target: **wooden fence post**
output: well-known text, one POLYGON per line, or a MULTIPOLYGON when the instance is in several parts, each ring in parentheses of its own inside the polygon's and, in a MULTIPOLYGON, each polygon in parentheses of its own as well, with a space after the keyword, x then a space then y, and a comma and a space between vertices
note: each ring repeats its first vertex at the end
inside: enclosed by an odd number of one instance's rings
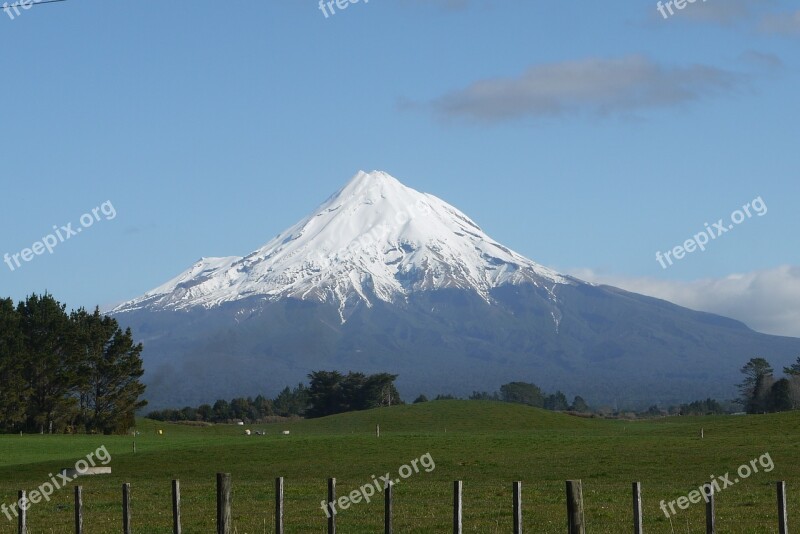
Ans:
POLYGON ((82 534, 83 530, 83 517, 82 488, 81 486, 75 486, 74 491, 74 510, 75 532, 77 534, 82 534))
POLYGON ((585 534, 585 527, 583 517, 584 516, 583 509, 582 484, 581 480, 567 480, 566 485, 567 508, 568 520, 568 534, 585 534))
POLYGON ((283 477, 277 477, 275 480, 275 534, 284 534, 284 481, 283 477))
POLYGON ((512 507, 513 511, 513 530, 514 534, 522 534, 523 530, 522 524, 522 508, 521 485, 521 481, 517 481, 513 483, 512 491, 513 505, 512 507))
POLYGON ((328 478, 328 509, 329 513, 328 522, 328 534, 336 534, 336 511, 335 507, 336 497, 336 478, 328 478))
POLYGON ((462 534, 463 524, 463 505, 462 501, 463 491, 463 481, 454 481, 453 510, 453 534, 462 534))
POLYGON ((712 489, 706 501, 706 534, 716 534, 715 517, 715 493, 712 486, 712 489))
POLYGON ((634 522, 634 534, 643 534, 642 502, 641 493, 641 482, 633 482, 632 485, 633 512, 634 522))
POLYGON ((217 473, 217 534, 231 534, 232 530, 231 525, 232 521, 231 514, 231 477, 230 473, 217 473))
POLYGON ((385 534, 393 534, 393 484, 389 483, 385 489, 384 500, 384 512, 385 534))
POLYGON ((19 510, 18 521, 18 530, 19 534, 28 534, 27 527, 27 511, 28 505, 26 493, 23 489, 18 492, 18 506, 19 510))
POLYGON ((180 492, 180 485, 179 480, 172 480, 172 498, 173 520, 173 534, 181 534, 182 530, 181 521, 181 516, 180 503, 181 499, 180 492))
POLYGON ((124 534, 132 534, 131 521, 131 504, 130 483, 124 483, 122 486, 123 526, 123 530, 124 534))
POLYGON ((779 481, 777 484, 777 498, 779 517, 779 534, 788 534, 788 514, 787 510, 786 487, 785 481, 779 481))

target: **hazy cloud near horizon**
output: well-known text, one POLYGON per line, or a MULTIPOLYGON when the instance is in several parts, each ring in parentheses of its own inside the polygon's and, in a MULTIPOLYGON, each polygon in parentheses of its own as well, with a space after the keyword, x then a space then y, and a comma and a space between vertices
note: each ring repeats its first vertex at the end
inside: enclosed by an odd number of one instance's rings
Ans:
POLYGON ((723 315, 743 322, 753 329, 764 333, 796 337, 800 337, 800 266, 783 265, 775 268, 740 274, 732 274, 723 278, 688 281, 667 280, 641 277, 629 277, 597 273, 590 269, 577 269, 569 271, 572 275, 588 282, 611 285, 622 289, 666 300, 691 309, 723 315))

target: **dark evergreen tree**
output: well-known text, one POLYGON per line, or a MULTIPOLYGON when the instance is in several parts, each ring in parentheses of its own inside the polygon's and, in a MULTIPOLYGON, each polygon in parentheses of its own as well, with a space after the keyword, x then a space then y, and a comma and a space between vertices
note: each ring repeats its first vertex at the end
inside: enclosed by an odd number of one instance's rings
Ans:
POLYGON ((763 358, 752 358, 740 371, 745 375, 745 379, 738 386, 741 393, 741 397, 739 401, 745 408, 748 413, 759 413, 766 410, 766 398, 773 381, 772 376, 773 370, 769 363, 763 358))
POLYGON ((26 428, 31 431, 48 432, 59 432, 75 418, 76 399, 72 396, 78 383, 78 363, 75 350, 70 350, 71 341, 71 325, 64 306, 55 300, 52 296, 46 294, 42 296, 32 295, 17 306, 25 345, 25 365, 23 375, 30 392, 26 405, 26 428))
POLYGON ((261 395, 258 395, 253 402, 253 407, 258 419, 262 419, 274 415, 272 405, 272 401, 268 399, 261 395))
POLYGON ((233 418, 243 420, 241 421, 249 422, 250 402, 245 398, 239 397, 231 400, 230 405, 231 410, 231 414, 233 418))
POLYGON ((24 341, 20 324, 20 317, 11 299, 2 299, 0 303, 0 431, 15 431, 25 422, 26 410, 26 405, 30 395, 30 388, 24 378, 24 363, 26 359, 24 351, 24 341))
POLYGON ((492 394, 484 391, 475 391, 467 398, 470 400, 499 400, 499 394, 496 392, 492 394))
POLYGON ((382 373, 367 376, 362 373, 350 373, 343 375, 337 371, 317 371, 309 374, 310 383, 308 388, 309 400, 308 417, 319 417, 356 410, 361 410, 402 403, 394 384, 397 375, 382 373))
POLYGON ((537 407, 544 407, 545 398, 540 388, 534 384, 522 382, 511 382, 500 387, 500 396, 502 400, 506 402, 519 403, 537 407))
POLYGON ((91 315, 82 309, 67 314, 64 306, 49 295, 30 295, 14 309, 10 299, 0 300, 0 430, 18 429, 41 432, 59 432, 79 427, 88 431, 121 432, 134 424, 134 412, 145 404, 140 398, 145 388, 138 380, 143 375, 140 356, 142 346, 134 344, 130 330, 123 333, 114 319, 100 315, 99 309, 91 315))
POLYGON ((784 373, 788 376, 793 376, 800 377, 800 357, 798 357, 796 362, 790 366, 783 369, 784 373))
POLYGON ((680 405, 678 412, 681 415, 708 415, 721 414, 725 413, 725 410, 719 402, 708 397, 706 400, 702 400, 694 401, 688 404, 684 404, 680 405))
POLYGON ((140 399, 146 387, 140 380, 143 374, 141 355, 143 348, 142 344, 135 344, 130 328, 123 332, 115 319, 101 315, 98 308, 91 316, 81 310, 73 315, 73 321, 88 327, 83 333, 87 342, 81 345, 81 355, 88 358, 81 360, 81 368, 89 387, 84 391, 86 405, 88 412, 87 429, 104 433, 124 433, 135 425, 135 412, 147 405, 147 401, 140 399))
POLYGON ((547 410, 561 411, 566 411, 569 407, 568 401, 565 395, 561 391, 557 391, 557 392, 548 396, 545 401, 544 406, 547 410))
POLYGON ((196 409, 190 406, 186 406, 179 411, 181 420, 188 421, 196 421, 198 418, 196 409))
POLYGON ((590 407, 588 405, 585 401, 581 396, 576 396, 573 401, 571 407, 570 405, 570 410, 581 413, 587 413, 591 411, 590 407))
POLYGON ((310 406, 307 412, 308 418, 321 417, 342 412, 343 401, 342 396, 342 383, 344 379, 343 375, 337 371, 316 371, 309 374, 309 400, 310 406))
MULTIPOLYGON (((331 413, 341 413, 351 411, 363 410, 373 406, 370 405, 372 399, 370 397, 371 393, 367 387, 367 378, 365 374, 358 372, 351 372, 341 378, 338 387, 338 393, 335 397, 331 399, 332 404, 331 409, 336 410, 331 413)), ((310 390, 312 386, 310 383, 310 390)))
POLYGON ((209 422, 213 422, 213 409, 211 405, 207 404, 201 404, 197 409, 197 416, 200 421, 209 422))
POLYGON ((771 387, 768 395, 767 406, 767 411, 774 412, 788 411, 793 409, 792 389, 792 385, 789 379, 783 378, 774 383, 771 387))
POLYGON ((790 375, 788 378, 790 386, 790 397, 792 405, 792 409, 800 409, 800 375, 790 375))
POLYGON ((765 413, 771 411, 771 400, 770 396, 772 388, 775 383, 772 373, 759 376, 756 381, 753 395, 747 408, 748 413, 765 413))
POLYGON ((369 375, 364 382, 364 390, 363 397, 365 401, 360 409, 367 409, 377 407, 397 405, 403 403, 397 390, 394 383, 398 375, 394 375, 387 373, 380 373, 369 375))
POLYGON ((219 422, 224 422, 232 417, 231 412, 230 404, 225 400, 221 399, 217 400, 213 406, 213 414, 214 421, 219 422))
POLYGON ((283 417, 298 416, 304 416, 309 406, 309 391, 307 387, 301 383, 294 390, 287 387, 273 400, 273 408, 276 414, 283 417))

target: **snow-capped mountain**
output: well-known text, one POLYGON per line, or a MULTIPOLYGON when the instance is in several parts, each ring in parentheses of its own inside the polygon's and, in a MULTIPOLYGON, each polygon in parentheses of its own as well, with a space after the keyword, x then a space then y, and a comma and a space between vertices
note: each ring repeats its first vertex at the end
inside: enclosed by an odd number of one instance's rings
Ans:
POLYGON ((591 285, 547 269, 494 241, 463 213, 436 197, 409 189, 387 174, 361 172, 310 215, 246 257, 205 258, 174 279, 111 312, 143 345, 147 397, 153 407, 178 407, 246 395, 276 395, 282 388, 305 380, 314 369, 398 373, 398 389, 407 400, 421 393, 468 395, 474 391, 493 391, 510 381, 534 382, 546 390, 582 395, 589 403, 638 407, 673 404, 706 397, 732 398, 741 367, 756 354, 767 354, 776 365, 789 365, 800 351, 800 340, 756 333, 737 321, 680 307, 667 302, 605 286, 591 285))
POLYGON ((245 257, 204 258, 167 283, 117 308, 113 312, 131 311, 141 308, 179 310, 200 306, 210 308, 221 304, 259 296, 269 299, 293 298, 337 304, 343 322, 348 310, 359 303, 371 306, 376 299, 391 303, 404 298, 411 292, 452 288, 474 291, 488 302, 491 289, 507 284, 531 283, 546 289, 555 301, 554 287, 558 284, 574 284, 575 280, 544 267, 516 253, 492 239, 466 215, 437 197, 408 188, 387 173, 376 171, 369 173, 361 171, 310 215, 245 257))

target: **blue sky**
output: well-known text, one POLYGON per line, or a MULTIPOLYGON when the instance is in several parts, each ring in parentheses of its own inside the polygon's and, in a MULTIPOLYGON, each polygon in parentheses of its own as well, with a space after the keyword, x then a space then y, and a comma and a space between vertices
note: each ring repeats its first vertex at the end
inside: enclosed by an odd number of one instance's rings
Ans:
POLYGON ((14 19, 0 11, 1 74, 5 91, 0 134, 5 149, 0 166, 0 255, 18 253, 62 225, 80 226, 79 217, 109 200, 117 216, 107 220, 101 211, 89 228, 13 269, 0 263, 0 295, 16 298, 47 290, 70 307, 107 305, 130 299, 168 280, 203 256, 246 255, 304 216, 360 170, 386 170, 410 187, 437 195, 467 213, 493 237, 540 264, 741 319, 759 330, 800 336, 800 250, 797 246, 800 191, 800 52, 800 11, 795 3, 777 0, 697 0, 665 20, 651 0, 571 3, 509 0, 364 0, 326 17, 313 0, 121 2, 71 0, 24 9, 14 19), (749 218, 712 243, 663 269, 654 255, 671 249, 759 196, 768 208, 766 215, 749 218))

